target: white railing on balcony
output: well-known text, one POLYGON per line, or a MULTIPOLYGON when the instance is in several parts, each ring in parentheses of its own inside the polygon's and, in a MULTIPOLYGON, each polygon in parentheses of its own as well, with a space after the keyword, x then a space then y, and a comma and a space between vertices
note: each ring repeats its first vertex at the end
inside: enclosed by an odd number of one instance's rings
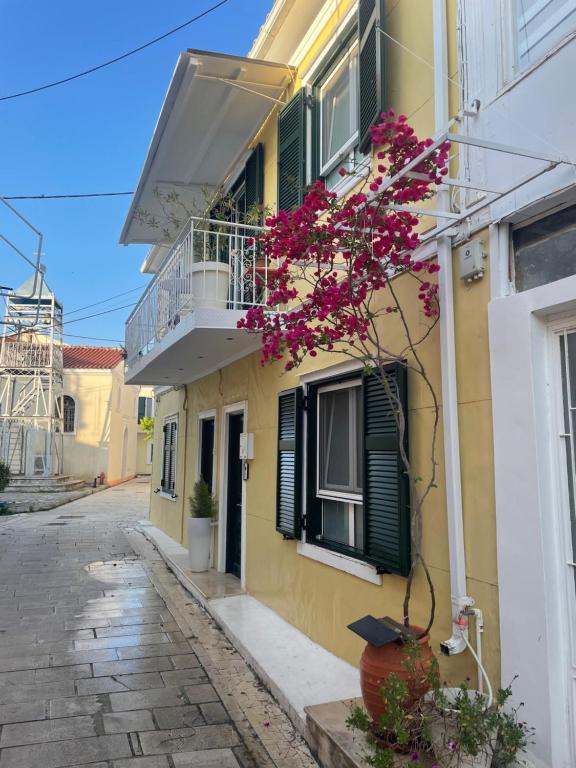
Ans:
POLYGON ((44 343, 37 343, 13 341, 6 340, 0 347, 0 366, 15 369, 42 368, 48 368, 53 366, 57 369, 62 369, 62 350, 59 348, 53 348, 48 342, 44 343))
POLYGON ((198 308, 243 310, 251 306, 264 305, 267 299, 268 276, 274 267, 262 257, 260 248, 255 240, 263 229, 254 226, 196 217, 191 217, 172 246, 161 268, 150 283, 126 322, 125 333, 128 365, 150 352, 158 342, 178 326, 186 315, 198 308))

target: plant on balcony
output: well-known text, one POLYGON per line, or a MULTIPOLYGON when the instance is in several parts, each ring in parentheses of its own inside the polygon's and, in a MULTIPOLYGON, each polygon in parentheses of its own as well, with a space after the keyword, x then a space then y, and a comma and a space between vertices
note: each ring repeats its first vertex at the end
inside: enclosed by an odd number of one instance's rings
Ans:
MULTIPOLYGON (((449 145, 445 143, 431 150, 433 140, 419 140, 404 115, 398 117, 390 110, 370 130, 376 150, 376 168, 349 197, 341 199, 317 180, 308 190, 300 207, 268 218, 258 244, 268 261, 281 265, 269 275, 267 307, 251 307, 238 327, 262 334, 261 365, 283 360, 286 371, 296 368, 308 357, 316 357, 321 350, 360 361, 377 379, 392 407, 397 427, 402 461, 410 485, 412 562, 406 585, 402 614, 405 627, 410 628, 410 601, 414 574, 419 566, 424 572, 432 599, 427 627, 415 628, 417 637, 426 637, 433 623, 435 612, 435 594, 431 575, 422 551, 422 512, 436 486, 439 402, 422 348, 431 335, 439 317, 436 275, 440 268, 434 260, 416 260, 413 253, 420 243, 420 219, 409 207, 429 200, 447 172, 449 145), (406 418, 400 395, 388 379, 386 370, 391 361, 406 367, 413 382, 419 378, 429 401, 430 426, 427 435, 419 434, 420 454, 426 456, 426 466, 414 466, 405 448, 406 418), (388 181, 428 148, 429 155, 411 169, 413 173, 388 181)), ((342 168, 339 175, 347 176, 349 172, 342 168)))

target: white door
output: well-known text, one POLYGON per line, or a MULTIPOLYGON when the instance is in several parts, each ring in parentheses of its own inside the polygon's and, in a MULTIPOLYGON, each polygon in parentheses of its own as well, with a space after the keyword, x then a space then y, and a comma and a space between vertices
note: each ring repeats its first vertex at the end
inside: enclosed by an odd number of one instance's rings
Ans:
POLYGON ((559 521, 561 562, 564 573, 566 630, 567 634, 565 646, 567 650, 565 667, 568 680, 570 715, 569 719, 572 729, 570 736, 572 755, 571 765, 576 765, 576 321, 555 333, 555 355, 557 375, 557 404, 556 414, 560 448, 559 476, 560 482, 560 514, 559 521))

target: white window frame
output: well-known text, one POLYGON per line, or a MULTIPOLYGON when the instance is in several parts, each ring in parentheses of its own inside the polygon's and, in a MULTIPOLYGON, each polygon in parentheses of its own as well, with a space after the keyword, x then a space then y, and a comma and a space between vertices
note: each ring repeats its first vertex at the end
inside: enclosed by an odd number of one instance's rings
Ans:
MULTIPOLYGON (((171 493, 164 491, 161 485, 159 494, 161 498, 176 502, 178 495, 176 492, 178 476, 177 472, 178 460, 178 446, 179 418, 177 413, 164 417, 163 426, 164 427, 170 423, 176 423, 176 437, 173 455, 174 463, 174 491, 171 493)), ((162 454, 160 468, 161 475, 160 478, 160 485, 162 482, 162 477, 164 458, 166 432, 163 429, 162 454)))
MULTIPOLYGON (((516 0, 506 0, 503 6, 501 20, 502 30, 501 34, 502 44, 502 66, 501 81, 504 88, 508 87, 537 67, 553 52, 564 45, 567 41, 576 35, 576 26, 551 43, 549 47, 542 51, 538 57, 522 66, 520 65, 517 46, 518 18, 516 12, 516 0)), ((568 10, 556 26, 560 25, 575 8, 569 9, 570 0, 565 0, 564 7, 568 10)), ((540 36, 540 41, 545 38, 546 34, 540 36)), ((553 32, 554 25, 548 32, 553 32)), ((548 0, 541 0, 545 4, 548 0)))
MULTIPOLYGON (((297 544, 297 554, 378 586, 383 585, 383 577, 374 566, 353 557, 321 547, 306 539, 306 531, 302 530, 301 539, 297 544)), ((304 374, 300 377, 300 382, 306 395, 309 385, 318 382, 328 382, 329 379, 356 372, 360 374, 363 367, 360 362, 349 360, 324 369, 304 374)), ((307 420, 305 417, 303 428, 303 462, 306 467, 308 458, 307 441, 307 420)), ((302 497, 303 508, 306 509, 307 491, 307 483, 306 472, 303 472, 302 497)))
POLYGON ((146 465, 153 465, 153 455, 154 443, 152 439, 146 441, 146 465))
POLYGON ((349 69, 350 83, 350 115, 357 122, 358 96, 358 63, 359 51, 358 39, 355 39, 346 51, 342 58, 329 73, 319 89, 319 153, 320 157, 319 167, 321 176, 326 176, 348 157, 352 154, 359 141, 359 132, 358 127, 349 139, 324 163, 323 130, 323 94, 332 81, 338 76, 345 67, 349 69))
MULTIPOLYGON (((316 494, 318 498, 339 501, 361 504, 363 500, 363 494, 344 491, 330 490, 321 487, 320 475, 321 457, 320 445, 321 441, 320 419, 321 417, 319 404, 318 403, 317 414, 317 438, 316 443, 317 481, 316 494)), ((317 389, 318 402, 321 395, 328 392, 361 387, 362 383, 361 378, 332 384, 322 385, 317 389)))

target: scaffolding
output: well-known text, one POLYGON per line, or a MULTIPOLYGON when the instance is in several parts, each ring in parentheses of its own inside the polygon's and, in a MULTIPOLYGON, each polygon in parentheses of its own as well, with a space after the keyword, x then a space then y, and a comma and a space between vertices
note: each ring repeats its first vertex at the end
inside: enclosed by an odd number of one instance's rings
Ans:
POLYGON ((0 347, 0 459, 8 465, 13 475, 31 477, 59 475, 62 471, 63 441, 63 387, 62 306, 44 282, 42 273, 37 272, 18 288, 7 296, 3 335, 0 347))

